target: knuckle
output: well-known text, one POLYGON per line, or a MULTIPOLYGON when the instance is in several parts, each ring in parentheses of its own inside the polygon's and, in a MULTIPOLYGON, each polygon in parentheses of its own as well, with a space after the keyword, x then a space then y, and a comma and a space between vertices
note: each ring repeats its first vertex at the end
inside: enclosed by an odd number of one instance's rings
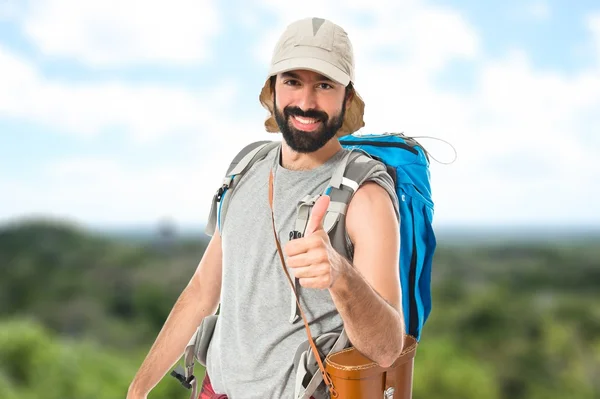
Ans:
POLYGON ((328 255, 326 251, 322 251, 319 255, 319 262, 322 263, 328 263, 328 255))

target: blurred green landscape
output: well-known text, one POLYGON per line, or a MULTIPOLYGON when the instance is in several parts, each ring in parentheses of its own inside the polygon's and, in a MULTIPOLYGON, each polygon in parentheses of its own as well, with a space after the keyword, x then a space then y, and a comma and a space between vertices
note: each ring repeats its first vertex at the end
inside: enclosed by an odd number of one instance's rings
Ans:
MULTIPOLYGON (((175 301, 191 276, 206 247, 207 237, 200 234, 180 235, 166 228, 142 236, 107 234, 52 220, 28 220, 0 226, 0 399, 124 398, 128 385, 155 338, 175 301)), ((547 236, 543 239, 508 233, 496 240, 465 239, 449 234, 439 238, 433 273, 433 309, 425 328, 415 361, 414 399, 600 399, 600 236, 590 233, 563 239, 560 234, 547 236)), ((183 399, 190 395, 173 378, 166 376, 149 398, 183 399)))

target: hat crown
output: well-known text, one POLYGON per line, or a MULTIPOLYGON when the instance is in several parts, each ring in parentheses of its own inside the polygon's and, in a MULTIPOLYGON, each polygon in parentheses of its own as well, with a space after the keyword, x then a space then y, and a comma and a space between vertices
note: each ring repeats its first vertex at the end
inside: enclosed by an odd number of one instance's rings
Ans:
POLYGON ((276 44, 272 57, 271 64, 272 66, 293 56, 298 54, 298 47, 304 47, 304 51, 311 51, 310 48, 314 49, 314 57, 322 59, 334 65, 348 75, 351 81, 354 81, 354 64, 353 49, 348 36, 344 29, 329 20, 315 17, 298 20, 288 25, 276 44))

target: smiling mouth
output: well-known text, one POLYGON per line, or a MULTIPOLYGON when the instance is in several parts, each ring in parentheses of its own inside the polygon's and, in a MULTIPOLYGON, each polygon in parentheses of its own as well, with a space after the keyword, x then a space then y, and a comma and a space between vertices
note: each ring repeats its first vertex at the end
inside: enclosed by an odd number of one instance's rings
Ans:
POLYGON ((319 120, 312 118, 306 118, 298 116, 294 116, 295 119, 299 122, 303 124, 309 125, 311 124, 318 123, 319 121, 319 120))
POLYGON ((293 122, 296 127, 301 129, 302 130, 313 130, 317 128, 321 122, 319 119, 302 117, 300 116, 292 116, 291 118, 293 122))

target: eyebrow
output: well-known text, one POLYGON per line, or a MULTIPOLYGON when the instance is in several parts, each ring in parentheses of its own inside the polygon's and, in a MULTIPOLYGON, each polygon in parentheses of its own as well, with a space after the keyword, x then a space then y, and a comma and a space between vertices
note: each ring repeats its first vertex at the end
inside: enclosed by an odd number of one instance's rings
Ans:
MULTIPOLYGON (((294 72, 288 71, 289 72, 284 72, 282 73, 282 77, 286 77, 295 79, 300 80, 302 80, 298 74, 294 72)), ((323 81, 328 82, 333 84, 337 84, 333 80, 321 74, 317 74, 317 80, 319 81, 323 81)))

